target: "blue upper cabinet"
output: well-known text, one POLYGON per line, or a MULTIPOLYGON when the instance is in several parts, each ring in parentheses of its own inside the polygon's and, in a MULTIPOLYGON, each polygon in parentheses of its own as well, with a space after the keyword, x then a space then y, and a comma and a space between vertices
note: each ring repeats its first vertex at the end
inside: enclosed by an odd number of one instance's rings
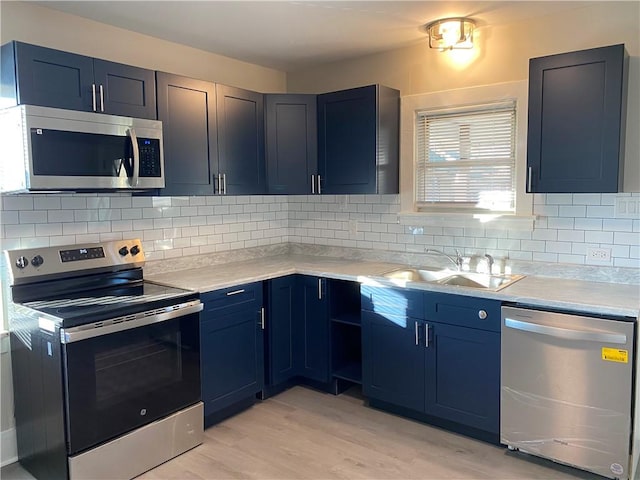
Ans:
POLYGON ((215 84, 167 73, 157 72, 158 98, 158 119, 163 122, 163 131, 165 170, 165 189, 161 190, 162 195, 214 195, 218 177, 218 164, 216 100, 215 84))
POLYGON ((3 107, 10 103, 36 105, 75 110, 89 111, 142 118, 156 119, 156 99, 155 76, 153 71, 75 54, 14 41, 2 46, 2 95, 3 107))
POLYGON ((317 193, 317 115, 316 95, 278 94, 270 94, 265 96, 266 162, 268 193, 274 194, 308 194, 317 193))
POLYGON ((400 108, 399 91, 379 85, 372 85, 353 89, 319 95, 317 100, 318 110, 318 170, 321 193, 334 194, 390 194, 399 192, 399 112, 400 108))
POLYGON ((267 189, 266 182, 264 144, 264 94, 218 84, 216 84, 216 94, 218 125, 218 147, 219 171, 222 193, 227 195, 260 194, 266 193, 267 189))
POLYGON ((529 107, 527 153, 528 172, 527 191, 536 193, 617 192, 622 188, 623 171, 627 67, 628 58, 623 44, 531 59, 529 66, 529 107))

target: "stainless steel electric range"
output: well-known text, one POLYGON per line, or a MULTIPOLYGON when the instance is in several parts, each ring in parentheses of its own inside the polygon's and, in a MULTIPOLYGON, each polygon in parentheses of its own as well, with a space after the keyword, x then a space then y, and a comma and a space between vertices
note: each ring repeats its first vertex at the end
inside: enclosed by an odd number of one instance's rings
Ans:
POLYGON ((144 253, 139 239, 90 244, 5 251, 6 259, 12 277, 9 310, 18 456, 21 464, 37 478, 106 479, 132 478, 201 443, 203 435, 203 408, 201 403, 199 317, 202 306, 197 293, 150 282, 143 279, 144 253))

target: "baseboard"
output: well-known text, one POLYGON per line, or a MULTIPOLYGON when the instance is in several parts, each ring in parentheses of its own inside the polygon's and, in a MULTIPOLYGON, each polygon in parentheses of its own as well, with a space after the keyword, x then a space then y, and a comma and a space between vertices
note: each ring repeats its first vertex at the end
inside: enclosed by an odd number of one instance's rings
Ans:
POLYGON ((18 459, 17 455, 16 436, 16 432, 15 428, 9 428, 11 429, 4 430, 0 432, 0 466, 8 465, 17 461, 18 459))

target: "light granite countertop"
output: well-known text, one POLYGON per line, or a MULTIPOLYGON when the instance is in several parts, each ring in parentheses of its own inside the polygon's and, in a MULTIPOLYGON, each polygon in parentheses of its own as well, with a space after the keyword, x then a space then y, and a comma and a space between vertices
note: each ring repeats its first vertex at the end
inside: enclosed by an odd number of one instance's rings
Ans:
POLYGON ((475 288, 393 280, 386 279, 382 274, 395 268, 407 266, 403 264, 286 253, 234 262, 192 266, 181 270, 162 271, 158 269, 144 276, 149 280, 203 293, 232 286, 275 278, 291 274, 300 274, 355 281, 363 283, 409 288, 487 298, 491 298, 524 306, 541 307, 575 312, 638 318, 640 313, 640 286, 537 276, 528 276, 496 292, 475 288))

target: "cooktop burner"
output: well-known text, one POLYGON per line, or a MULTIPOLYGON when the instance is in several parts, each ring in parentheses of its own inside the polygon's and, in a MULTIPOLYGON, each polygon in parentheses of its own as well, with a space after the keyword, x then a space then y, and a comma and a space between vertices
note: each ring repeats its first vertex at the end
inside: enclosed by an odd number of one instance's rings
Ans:
POLYGON ((44 300, 29 301, 22 304, 27 307, 58 318, 63 321, 63 327, 68 327, 97 321, 167 306, 199 297, 197 293, 190 291, 144 281, 139 284, 64 295, 44 300))

